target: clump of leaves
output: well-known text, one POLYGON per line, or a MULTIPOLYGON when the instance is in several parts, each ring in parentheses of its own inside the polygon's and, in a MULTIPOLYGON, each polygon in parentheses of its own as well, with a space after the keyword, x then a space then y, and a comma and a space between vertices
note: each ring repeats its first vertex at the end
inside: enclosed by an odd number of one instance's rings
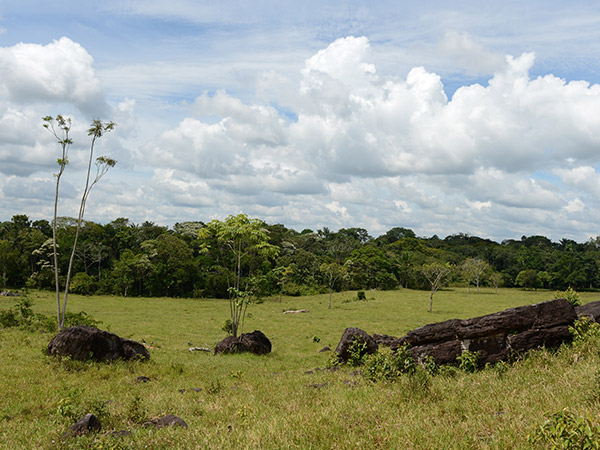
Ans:
POLYGON ((393 353, 389 352, 385 353, 381 352, 377 352, 367 358, 363 370, 363 375, 372 381, 384 381, 391 382, 396 381, 402 374, 411 374, 415 372, 417 366, 413 358, 408 345, 403 345, 393 353))
POLYGON ((576 320, 573 324, 573 326, 569 326, 569 331, 573 338, 573 344, 579 344, 591 338, 600 338, 600 324, 593 320, 588 317, 583 316, 580 320, 576 320))
POLYGON ((354 367, 362 366, 365 363, 367 355, 367 343, 359 339, 354 339, 348 349, 349 357, 347 361, 347 365, 354 367))
MULTIPOLYGON (((30 331, 55 332, 57 328, 55 318, 36 313, 32 311, 33 301, 27 297, 22 297, 13 308, 5 311, 0 311, 0 328, 6 328, 17 327, 24 330, 30 331)), ((96 327, 100 322, 94 319, 86 313, 82 311, 78 313, 65 312, 65 327, 79 325, 96 327)))
POLYGON ((33 301, 27 297, 22 297, 14 307, 8 310, 0 312, 0 328, 4 328, 17 327, 25 330, 32 331, 52 332, 57 330, 55 320, 41 314, 34 313, 32 309, 33 301))
POLYGON ((87 326, 96 327, 102 322, 95 319, 90 315, 83 311, 81 311, 78 313, 65 312, 65 327, 76 326, 87 326))
POLYGON ((533 433, 528 436, 528 441, 533 445, 546 444, 548 448, 559 449, 596 449, 600 448, 600 429, 587 418, 577 416, 567 409, 563 409, 553 415, 543 424, 536 429, 533 433))
POLYGON ((218 378, 214 378, 216 379, 211 380, 207 386, 205 387, 205 391, 209 394, 216 394, 220 392, 223 388, 222 384, 218 378))
POLYGON ((83 391, 83 388, 69 388, 63 387, 62 392, 62 396, 58 401, 56 409, 56 413, 59 417, 63 418, 68 422, 73 422, 78 420, 85 414, 83 406, 81 403, 81 399, 83 391))
POLYGON ((229 336, 232 336, 233 334, 233 329, 231 319, 226 319, 221 329, 229 336))
POLYGON ((456 358, 459 365, 459 369, 460 369, 466 372, 472 373, 478 370, 479 366, 479 353, 468 350, 464 351, 456 358))
POLYGON ((575 291, 572 287, 570 287, 566 289, 568 290, 562 291, 556 291, 554 295, 554 299, 564 298, 575 307, 580 305, 579 293, 575 291))

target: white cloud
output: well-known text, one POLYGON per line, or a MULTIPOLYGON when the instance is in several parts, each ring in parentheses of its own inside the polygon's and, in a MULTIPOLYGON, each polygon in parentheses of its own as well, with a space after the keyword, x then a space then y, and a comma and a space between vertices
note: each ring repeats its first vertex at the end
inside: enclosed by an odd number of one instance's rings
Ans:
POLYGON ((63 37, 45 46, 36 44, 20 43, 11 47, 0 47, 0 97, 17 104, 27 104, 43 102, 60 102, 71 103, 90 117, 103 116, 107 109, 103 90, 93 68, 93 59, 82 46, 65 37, 63 37))
MULTIPOLYGON (((446 217, 465 227, 455 231, 485 230, 484 218, 506 218, 500 224, 536 220, 548 227, 554 223, 550 211, 577 212, 581 205, 555 181, 538 179, 534 174, 577 162, 600 162, 596 151, 600 138, 593 130, 600 128, 600 86, 579 82, 567 82, 551 75, 531 79, 529 73, 536 59, 531 52, 515 57, 508 56, 486 86, 476 84, 459 88, 450 101, 445 95, 441 77, 419 66, 411 70, 405 79, 377 74, 376 68, 368 60, 370 46, 367 38, 341 38, 306 60, 294 106, 295 122, 268 104, 249 104, 222 91, 198 96, 191 109, 197 117, 188 117, 143 148, 146 163, 179 172, 179 188, 184 191, 202 180, 216 197, 215 207, 237 206, 280 216, 282 222, 291 217, 289 208, 318 211, 325 222, 338 223, 343 218, 385 231, 385 227, 398 221, 429 225, 446 217), (469 208, 470 221, 456 213, 464 209, 469 208), (358 217, 376 218, 375 223, 358 217)), ((308 224, 317 212, 293 220, 308 224)), ((466 47, 469 40, 459 36, 466 47)), ((484 51, 476 45, 471 50, 484 51)))
POLYGON ((585 205, 583 201, 582 201, 578 198, 575 199, 569 202, 567 206, 565 206, 565 210, 569 213, 573 213, 580 212, 584 211, 585 207, 585 205))
MULTIPOLYGON (((206 218, 242 212, 298 228, 363 226, 375 235, 394 226, 408 226, 425 235, 468 232, 484 236, 545 233, 567 223, 570 230, 591 231, 578 215, 599 209, 600 177, 594 168, 599 163, 600 86, 576 81, 568 82, 552 75, 531 77, 536 58, 532 52, 500 59, 469 34, 449 32, 440 45, 457 58, 461 68, 476 74, 494 72, 487 83, 464 85, 448 99, 441 75, 419 65, 403 74, 385 73, 372 61, 374 50, 366 37, 340 38, 308 58, 299 58, 297 80, 275 71, 263 70, 250 85, 257 86, 256 96, 202 88, 192 101, 173 104, 147 118, 148 99, 133 96, 115 101, 110 113, 118 128, 104 139, 100 151, 118 159, 119 164, 93 195, 103 200, 89 216, 111 220, 122 215, 156 222, 206 218), (547 180, 538 173, 556 174, 547 180)), ((86 111, 105 100, 88 51, 65 37, 46 46, 26 44, 0 49, 0 69, 11 76, 0 78, 0 170, 14 185, 1 184, 2 198, 15 198, 21 188, 26 199, 41 195, 56 165, 56 141, 40 126, 44 108, 68 103, 86 111), (70 63, 54 68, 63 51, 70 63), (16 79, 30 66, 37 75, 16 79)), ((184 84, 192 81, 198 65, 189 61, 179 67, 156 63, 166 69, 156 90, 168 92, 168 80, 181 70, 184 84)), ((81 150, 88 141, 79 120, 75 137, 81 150)), ((72 169, 80 168, 86 152, 73 152, 72 169)), ((154 74, 134 74, 132 80, 150 80, 154 74)), ((77 187, 77 174, 69 181, 77 187)), ((112 70, 104 68, 103 77, 112 70)))
POLYGON ((438 44, 440 52, 447 58, 453 60, 453 67, 462 68, 468 73, 472 75, 488 75, 503 69, 504 59, 503 55, 488 51, 485 46, 475 40, 466 32, 461 33, 455 30, 451 30, 446 32, 438 44))

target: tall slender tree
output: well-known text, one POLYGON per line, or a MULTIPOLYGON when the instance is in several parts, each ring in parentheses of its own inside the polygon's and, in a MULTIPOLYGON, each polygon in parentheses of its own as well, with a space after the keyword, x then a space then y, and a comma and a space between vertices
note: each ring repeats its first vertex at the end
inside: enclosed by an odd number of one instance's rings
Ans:
POLYGON ((70 146, 73 142, 69 135, 71 128, 71 119, 57 114, 56 118, 49 116, 43 117, 43 126, 50 131, 61 147, 61 157, 57 159, 59 170, 55 175, 56 179, 53 224, 53 253, 57 306, 57 322, 59 330, 63 328, 64 324, 73 263, 79 235, 83 221, 87 201, 91 190, 96 183, 105 175, 108 170, 116 165, 116 160, 103 156, 95 158, 96 172, 95 178, 90 182, 92 167, 94 160, 94 149, 96 141, 106 133, 112 131, 116 125, 112 122, 104 123, 99 120, 94 120, 88 130, 88 134, 91 138, 89 157, 85 187, 82 194, 76 228, 75 237, 69 261, 62 306, 61 308, 56 230, 60 180, 68 163, 68 153, 70 146))

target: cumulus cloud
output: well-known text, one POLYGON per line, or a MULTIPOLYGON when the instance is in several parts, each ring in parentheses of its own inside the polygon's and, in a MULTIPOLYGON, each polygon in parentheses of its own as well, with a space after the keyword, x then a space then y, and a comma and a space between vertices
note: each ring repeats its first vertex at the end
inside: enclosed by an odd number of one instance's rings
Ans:
POLYGON ((0 47, 0 97, 17 104, 27 104, 43 102, 61 102, 73 104, 88 117, 103 116, 108 110, 101 84, 95 74, 93 66, 93 59, 83 47, 65 36, 47 45, 20 43, 11 47, 0 47))
POLYGON ((292 207, 305 212, 296 220, 308 224, 318 210, 322 221, 345 224, 361 222, 381 231, 394 223, 420 223, 411 214, 434 223, 443 213, 468 229, 484 230, 484 219, 504 217, 502 223, 507 227, 513 217, 523 219, 523 212, 550 228, 552 220, 551 213, 570 214, 582 211, 583 201, 563 187, 568 184, 593 191, 600 189, 597 172, 589 173, 590 164, 599 163, 600 119, 600 86, 578 81, 567 82, 552 75, 531 78, 529 74, 536 58, 533 52, 499 59, 465 35, 448 33, 445 45, 452 51, 464 54, 466 68, 469 61, 479 60, 481 70, 494 72, 488 83, 463 86, 448 100, 441 77, 423 67, 415 67, 404 77, 378 74, 375 66, 369 62, 370 44, 366 37, 339 39, 306 60, 292 108, 294 119, 268 104, 248 104, 224 91, 198 96, 191 109, 195 113, 142 148, 146 163, 172 171, 161 182, 153 181, 156 192, 165 191, 189 206, 206 206, 201 197, 214 194, 215 207, 238 205, 277 216, 283 221, 293 221, 292 207), (535 173, 554 170, 565 184, 538 178, 535 173), (577 174, 559 168, 579 164, 587 182, 573 179, 577 174), (193 192, 211 192, 194 197, 193 192))
MULTIPOLYGON (((600 176, 595 168, 599 164, 600 86, 581 81, 567 81, 551 75, 531 77, 536 58, 533 53, 497 58, 469 35, 450 32, 443 38, 448 54, 462 55, 461 66, 475 73, 494 72, 486 83, 462 86, 448 99, 441 76, 420 65, 403 74, 382 74, 371 61, 371 45, 366 37, 342 37, 306 59, 293 88, 289 79, 268 71, 260 80, 254 102, 220 90, 202 93, 186 106, 188 115, 169 127, 157 121, 140 128, 136 99, 124 99, 110 109, 110 117, 118 124, 117 131, 103 138, 101 151, 119 160, 116 173, 93 194, 105 199, 94 212, 95 217, 111 220, 120 215, 159 221, 202 220, 242 212, 298 228, 365 226, 374 236, 394 226, 408 226, 429 235, 468 232, 484 236, 544 233, 565 222, 579 234, 592 232, 581 217, 599 208, 600 176), (156 136, 146 137, 150 128, 156 136)), ((56 142, 41 126, 41 106, 66 102, 87 113, 105 105, 103 90, 94 72, 92 59, 84 48, 64 37, 48 45, 21 44, 0 50, 0 172, 5 175, 0 191, 2 198, 42 198, 50 178, 41 178, 39 173, 56 167, 56 142)), ((77 121, 75 141, 86 145, 85 123, 77 121)), ((73 152, 72 164, 75 169, 83 164, 85 152, 73 152)))

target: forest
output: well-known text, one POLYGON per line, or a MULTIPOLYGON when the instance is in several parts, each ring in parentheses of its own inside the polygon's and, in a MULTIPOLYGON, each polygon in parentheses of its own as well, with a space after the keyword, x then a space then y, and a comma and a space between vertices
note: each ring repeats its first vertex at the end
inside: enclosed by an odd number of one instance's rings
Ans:
MULTIPOLYGON (((447 283, 468 286, 510 287, 591 290, 599 287, 600 237, 581 243, 566 239, 554 242, 543 236, 531 236, 497 242, 465 234, 445 236, 419 237, 409 228, 395 227, 375 239, 363 228, 343 228, 337 231, 326 229, 297 231, 280 224, 268 224, 260 221, 273 251, 267 254, 255 251, 240 258, 239 273, 243 278, 244 289, 256 297, 285 295, 298 296, 350 289, 355 290, 430 289, 431 285, 424 268, 436 263, 450 268, 447 283)), ((224 248, 212 234, 200 232, 208 226, 202 221, 176 223, 172 228, 157 225, 149 221, 137 225, 126 218, 118 218, 105 225, 89 221, 83 223, 75 255, 71 292, 84 295, 109 294, 124 296, 146 296, 227 298, 237 269, 233 253, 224 248)), ((14 215, 11 220, 0 223, 0 282, 3 289, 16 288, 55 289, 52 257, 52 226, 48 220, 31 220, 25 215, 14 215)), ((57 240, 59 252, 59 273, 65 277, 77 223, 76 219, 61 216, 57 221, 57 240)))

